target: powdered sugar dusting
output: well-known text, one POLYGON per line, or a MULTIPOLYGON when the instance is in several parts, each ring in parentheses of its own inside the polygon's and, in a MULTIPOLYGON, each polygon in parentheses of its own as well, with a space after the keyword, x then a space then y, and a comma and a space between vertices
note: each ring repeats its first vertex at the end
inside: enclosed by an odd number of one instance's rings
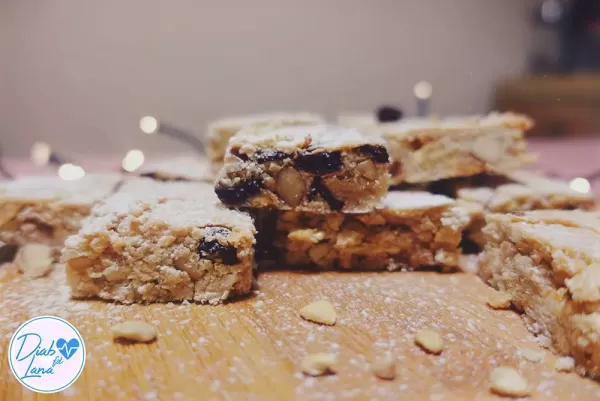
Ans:
MULTIPOLYGON (((291 399, 430 399, 435 400, 484 398, 488 397, 487 378, 491 367, 505 365, 518 367, 534 387, 541 400, 590 399, 600 388, 596 382, 554 371, 554 357, 534 342, 517 314, 511 311, 494 311, 485 306, 490 290, 475 277, 460 273, 446 274, 417 272, 395 273, 320 273, 266 272, 259 277, 260 288, 248 298, 218 306, 189 304, 149 305, 124 305, 94 301, 71 301, 63 268, 58 268, 48 278, 26 281, 9 265, 0 277, 0 348, 4 353, 14 329, 30 317, 47 314, 63 317, 79 329, 86 343, 88 358, 82 377, 62 395, 66 399, 81 399, 92 393, 97 399, 160 400, 195 400, 201 395, 207 399, 291 399), (144 320, 154 325, 158 332, 157 342, 150 344, 124 345, 111 342, 109 327, 126 319, 144 320), (306 353, 327 352, 337 356, 336 375, 306 379, 298 370, 299 363, 306 353), (301 307, 316 299, 329 299, 334 306, 339 318, 335 326, 323 326, 302 320, 297 313, 301 307), (432 327, 444 337, 444 349, 440 355, 429 355, 414 344, 415 332, 432 327), (382 381, 373 375, 369 366, 372 356, 388 352, 397 362, 397 375, 394 381, 382 381), (543 362, 531 362, 522 357, 522 348, 536 349, 547 354, 543 362)), ((4 363, 0 371, 11 399, 19 399, 22 390, 4 363)))

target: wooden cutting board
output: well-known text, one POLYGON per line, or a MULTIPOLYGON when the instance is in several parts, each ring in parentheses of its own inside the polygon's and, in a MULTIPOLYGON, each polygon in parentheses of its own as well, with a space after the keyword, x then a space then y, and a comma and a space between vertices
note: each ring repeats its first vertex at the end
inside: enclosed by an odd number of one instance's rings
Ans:
POLYGON ((47 278, 26 280, 8 264, 0 269, 0 400, 239 400, 336 399, 476 400, 499 399, 488 392, 488 374, 495 365, 508 365, 519 368, 534 390, 533 400, 583 400, 600 399, 600 384, 573 374, 554 372, 555 357, 540 347, 526 329, 516 312, 491 310, 485 302, 497 294, 469 273, 440 274, 435 272, 339 273, 269 272, 259 275, 259 290, 245 299, 219 306, 195 305, 120 305, 95 301, 71 301, 64 280, 64 271, 59 267, 47 278), (6 353, 11 335, 26 319, 40 315, 53 315, 65 318, 79 329, 86 343, 87 362, 82 374, 70 388, 58 394, 42 395, 31 392, 20 385, 9 370, 6 353), (110 327, 125 319, 142 319, 154 325, 160 334, 153 344, 122 345, 111 342, 110 327), (338 354, 337 375, 305 379, 297 367, 306 352, 327 351, 338 354), (298 318, 298 310, 308 302, 322 298, 330 299, 337 309, 339 322, 333 327, 320 326, 298 318), (445 338, 445 350, 438 356, 426 354, 413 343, 414 332, 425 327, 435 327, 445 338), (390 351, 397 361, 397 378, 393 381, 383 381, 374 377, 367 365, 372 355, 390 351), (522 349, 541 351, 545 357, 543 362, 529 362, 521 354, 522 349))

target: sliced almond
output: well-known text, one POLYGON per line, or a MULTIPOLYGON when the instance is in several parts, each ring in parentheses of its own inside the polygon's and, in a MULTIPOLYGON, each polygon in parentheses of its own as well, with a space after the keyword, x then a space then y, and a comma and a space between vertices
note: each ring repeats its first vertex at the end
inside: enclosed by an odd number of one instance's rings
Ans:
POLYGON ((423 348, 425 350, 431 353, 435 354, 439 354, 443 349, 443 340, 441 336, 437 331, 430 329, 425 329, 420 331, 416 334, 415 339, 416 344, 423 348))
POLYGON ((375 166, 371 160, 365 160, 361 162, 356 166, 357 171, 364 177, 372 181, 377 179, 378 177, 377 170, 375 166))
POLYGON ((42 277, 48 274, 52 268, 52 264, 53 260, 52 255, 52 248, 46 245, 40 244, 27 244, 18 250, 14 260, 14 263, 19 271, 23 273, 26 278, 35 278, 42 277))
POLYGON ((317 300, 305 306, 301 309, 299 313, 302 318, 306 320, 322 324, 331 325, 335 325, 337 316, 336 312, 332 304, 327 300, 317 300))
POLYGON ((319 376, 328 373, 335 373, 334 366, 337 361, 335 355, 328 353, 316 353, 307 355, 303 360, 301 364, 301 369, 304 374, 311 376, 319 376))
POLYGON ((493 369, 490 375, 490 390, 495 393, 503 396, 520 397, 527 396, 531 394, 528 383, 515 368, 501 366, 493 369))
POLYGON ((378 377, 385 380, 393 380, 396 375, 396 364, 393 358, 388 355, 377 357, 371 365, 371 369, 374 374, 378 377))
POLYGON ((311 228, 309 229, 300 229, 291 231, 288 235, 289 240, 305 241, 316 244, 325 239, 325 233, 316 229, 311 228))
POLYGON ((327 257, 332 250, 330 244, 324 242, 311 247, 308 252, 309 256, 314 263, 318 264, 327 257))
POLYGON ((142 342, 146 343, 154 341, 157 336, 157 332, 153 326, 143 321, 136 321, 130 320, 113 326, 111 329, 113 336, 113 340, 122 339, 137 342, 142 342))
POLYGON ((301 174, 297 170, 290 166, 286 166, 279 171, 276 181, 276 190, 278 194, 285 202, 287 204, 294 207, 300 204, 306 193, 306 188, 301 174))

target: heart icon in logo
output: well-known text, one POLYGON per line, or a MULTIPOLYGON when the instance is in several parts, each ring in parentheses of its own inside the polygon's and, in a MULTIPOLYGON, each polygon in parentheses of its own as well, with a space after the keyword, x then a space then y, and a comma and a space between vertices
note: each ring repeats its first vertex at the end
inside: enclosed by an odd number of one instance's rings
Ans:
POLYGON ((80 344, 78 340, 74 338, 71 339, 67 342, 64 338, 59 338, 56 343, 57 347, 59 351, 67 360, 71 358, 76 352, 79 348, 80 344))

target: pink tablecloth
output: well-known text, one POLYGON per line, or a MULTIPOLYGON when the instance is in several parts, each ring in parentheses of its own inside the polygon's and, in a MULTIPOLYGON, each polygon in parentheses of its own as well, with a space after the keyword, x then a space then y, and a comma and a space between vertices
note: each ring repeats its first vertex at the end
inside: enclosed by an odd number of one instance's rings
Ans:
MULTIPOLYGON (((586 137, 588 138, 562 139, 530 138, 529 142, 531 151, 538 154, 538 162, 531 168, 568 181, 576 177, 586 177, 600 170, 600 137, 586 137)), ((74 162, 83 166, 86 171, 96 171, 100 172, 119 171, 123 155, 117 155, 95 156, 83 155, 76 158, 74 162)), ((45 174, 54 174, 54 170, 49 167, 36 167, 25 159, 7 158, 4 162, 6 169, 16 175, 45 174)), ((600 197, 600 176, 591 183, 593 192, 600 197)), ((153 157, 147 156, 147 160, 163 158, 167 155, 153 155, 153 157)))

